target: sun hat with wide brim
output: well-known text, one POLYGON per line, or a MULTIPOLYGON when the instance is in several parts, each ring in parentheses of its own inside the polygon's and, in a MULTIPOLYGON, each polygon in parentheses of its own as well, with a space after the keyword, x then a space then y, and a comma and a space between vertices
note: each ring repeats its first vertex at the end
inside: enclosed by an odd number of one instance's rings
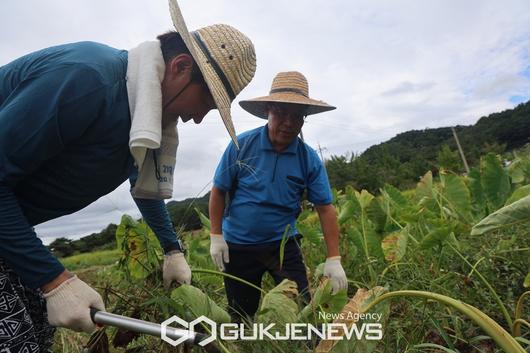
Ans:
POLYGON ((198 66, 208 86, 226 128, 237 147, 236 135, 231 116, 231 102, 252 79, 256 69, 256 57, 254 47, 249 38, 233 27, 223 24, 218 24, 205 27, 192 32, 189 32, 176 0, 169 0, 169 6, 172 19, 175 29, 180 35, 198 66))
POLYGON ((269 95, 248 100, 239 101, 240 106, 248 112, 256 116, 264 119, 268 119, 267 112, 269 103, 285 103, 302 105, 307 106, 306 115, 310 115, 332 110, 337 108, 320 100, 316 100, 309 97, 309 93, 308 82, 305 76, 299 72, 293 71, 281 72, 277 74, 273 80, 269 95))

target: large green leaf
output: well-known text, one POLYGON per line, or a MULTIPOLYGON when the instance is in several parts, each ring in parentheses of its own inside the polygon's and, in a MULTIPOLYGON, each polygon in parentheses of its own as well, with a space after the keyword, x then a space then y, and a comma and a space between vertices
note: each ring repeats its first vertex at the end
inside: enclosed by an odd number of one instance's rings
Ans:
POLYGON ((528 157, 518 156, 516 154, 516 157, 508 167, 508 172, 514 184, 519 184, 528 183, 530 176, 530 161, 528 157))
POLYGON ((368 219, 365 226, 364 233, 356 226, 352 226, 347 230, 347 234, 350 239, 352 239, 354 246, 358 249, 360 254, 364 254, 364 258, 368 257, 367 261, 371 261, 375 258, 380 259, 384 259, 384 255, 381 246, 381 237, 376 233, 374 228, 371 222, 368 219))
POLYGON ((428 210, 434 212, 438 212, 439 208, 436 195, 438 194, 433 185, 433 179, 431 171, 428 171, 419 181, 415 190, 415 198, 417 203, 419 207, 424 210, 428 210))
POLYGON ((426 198, 432 198, 434 197, 433 190, 433 181, 432 172, 428 171, 420 180, 417 185, 415 194, 417 199, 420 200, 426 198))
POLYGON ((356 197, 360 205, 360 206, 363 210, 367 208, 370 204, 374 198, 375 197, 366 190, 362 190, 360 193, 356 191, 355 194, 356 197))
POLYGON ((511 195, 506 202, 505 205, 508 205, 526 196, 530 195, 530 185, 525 185, 516 189, 511 195))
POLYGON ((503 206, 511 192, 511 186, 508 174, 504 169, 501 161, 499 157, 492 153, 490 153, 481 159, 481 179, 482 187, 489 203, 494 211, 503 206))
POLYGON ((301 310, 298 316, 297 322, 320 323, 325 321, 323 315, 319 313, 339 313, 348 301, 347 292, 343 290, 333 295, 331 281, 326 278, 320 282, 312 296, 310 303, 301 310))
POLYGON ((376 232, 381 233, 385 228, 387 221, 387 216, 382 207, 381 206, 381 197, 377 197, 371 202, 366 210, 367 217, 371 220, 375 227, 376 232))
POLYGON ((393 263, 400 261, 404 256, 406 252, 407 244, 409 235, 408 232, 408 228, 405 228, 400 231, 394 232, 384 237, 382 241, 381 245, 385 258, 388 262, 393 263))
POLYGON ((530 221, 530 195, 523 198, 496 211, 482 220, 472 228, 471 235, 479 235, 497 229, 530 221))
POLYGON ((389 201, 396 207, 405 207, 409 205, 409 202, 405 196, 403 196, 401 192, 396 188, 389 184, 385 184, 383 190, 388 196, 389 201))
POLYGON ((453 174, 445 172, 441 172, 440 175, 442 190, 443 202, 449 206, 455 213, 459 215, 461 219, 469 221, 472 207, 471 204, 471 196, 468 188, 465 184, 462 178, 453 174))
POLYGON ((274 323, 278 326, 282 326, 286 323, 296 322, 298 311, 298 306, 294 299, 297 297, 298 293, 297 286, 295 282, 285 279, 282 282, 271 290, 263 297, 259 312, 257 313, 256 320, 257 322, 269 324, 270 323, 274 323))
POLYGON ((452 231, 452 227, 448 226, 442 226, 431 231, 424 237, 420 243, 420 247, 424 249, 430 249, 436 246, 442 246, 448 243, 459 249, 459 245, 452 231))
POLYGON ((184 319, 190 321, 202 315, 203 315, 218 323, 226 323, 230 322, 230 316, 226 311, 221 308, 201 290, 191 285, 183 284, 171 292, 171 299, 175 301, 179 309, 178 315, 184 319))
POLYGON ((320 244, 323 239, 321 227, 319 219, 318 213, 310 210, 307 210, 302 212, 296 222, 296 228, 299 233, 303 235, 305 239, 314 244, 320 244))
POLYGON ((155 270, 159 268, 159 262, 162 256, 162 250, 158 241, 152 230, 143 222, 137 222, 127 215, 123 215, 120 224, 117 229, 116 234, 117 247, 122 253, 119 262, 121 268, 124 269, 126 274, 134 279, 142 279, 146 277, 155 270))
POLYGON ((211 228, 211 225, 210 221, 207 216, 202 213, 197 207, 194 207, 195 212, 196 212, 200 219, 202 226, 208 230, 209 232, 211 228))
POLYGON ((360 205, 358 201, 357 200, 349 199, 339 206, 339 208, 338 221, 341 225, 354 218, 355 217, 359 217, 360 215, 360 205))
POLYGON ((477 168, 473 168, 470 172, 468 177, 468 181, 469 189, 471 194, 473 207, 475 211, 475 215, 481 217, 485 215, 487 210, 486 199, 482 185, 480 170, 477 168))
POLYGON ((299 234, 303 235, 304 239, 306 239, 310 242, 314 244, 318 244, 322 243, 323 238, 323 234, 320 228, 320 226, 312 226, 311 224, 303 222, 297 222, 296 227, 299 234))

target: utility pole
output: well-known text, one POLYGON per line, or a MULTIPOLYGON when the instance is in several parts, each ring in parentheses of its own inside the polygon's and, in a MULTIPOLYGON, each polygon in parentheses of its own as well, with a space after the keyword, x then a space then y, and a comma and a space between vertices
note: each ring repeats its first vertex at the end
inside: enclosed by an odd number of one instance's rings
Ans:
POLYGON ((462 148, 459 141, 456 131, 455 131, 454 127, 451 127, 452 132, 456 142, 459 152, 465 168, 467 174, 469 175, 470 171, 468 164, 466 159, 462 148))
POLYGON ((320 143, 318 143, 318 147, 322 162, 324 166, 324 168, 327 174, 327 171, 324 158, 322 152, 322 147, 321 149, 320 143))

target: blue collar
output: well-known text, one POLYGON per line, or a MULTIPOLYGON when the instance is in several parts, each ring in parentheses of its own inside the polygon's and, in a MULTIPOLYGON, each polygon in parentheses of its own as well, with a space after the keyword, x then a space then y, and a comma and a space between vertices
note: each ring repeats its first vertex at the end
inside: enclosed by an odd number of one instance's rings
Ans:
MULTIPOLYGON (((270 141, 268 134, 268 126, 267 124, 261 128, 260 135, 260 146, 262 150, 270 150, 275 151, 270 141)), ((299 142, 299 138, 297 136, 292 143, 285 149, 281 152, 279 153, 283 153, 296 154, 298 147, 299 142)))

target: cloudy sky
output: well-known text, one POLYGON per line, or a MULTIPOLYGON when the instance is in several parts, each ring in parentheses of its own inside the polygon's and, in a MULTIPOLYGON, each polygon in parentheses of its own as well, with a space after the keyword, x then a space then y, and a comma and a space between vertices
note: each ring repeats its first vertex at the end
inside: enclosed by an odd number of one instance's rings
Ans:
MULTIPOLYGON (((267 94, 274 74, 281 71, 298 70, 309 79, 311 96, 337 106, 337 110, 309 118, 303 130, 306 142, 315 147, 321 146, 324 157, 352 152, 361 152, 369 146, 386 140, 403 131, 461 124, 473 124, 483 115, 511 108, 530 98, 530 2, 523 0, 467 0, 400 1, 354 0, 179 0, 180 5, 190 30, 216 23, 228 23, 248 35, 255 44, 258 62, 255 78, 235 101, 267 94)), ((29 52, 53 45, 85 40, 96 41, 127 50, 172 28, 166 0, 46 0, 2 0, 0 13, 1 65, 29 52)), ((174 199, 201 196, 211 187, 210 182, 218 160, 229 140, 218 114, 214 111, 199 125, 179 124, 180 141, 175 179, 174 199)), ((128 192, 128 182, 80 212, 38 226, 37 231, 45 242, 58 236, 76 237, 98 231, 110 222, 118 222, 122 213, 139 215, 128 192)), ((236 130, 240 132, 262 125, 264 121, 251 116, 234 104, 233 117, 236 130)))

